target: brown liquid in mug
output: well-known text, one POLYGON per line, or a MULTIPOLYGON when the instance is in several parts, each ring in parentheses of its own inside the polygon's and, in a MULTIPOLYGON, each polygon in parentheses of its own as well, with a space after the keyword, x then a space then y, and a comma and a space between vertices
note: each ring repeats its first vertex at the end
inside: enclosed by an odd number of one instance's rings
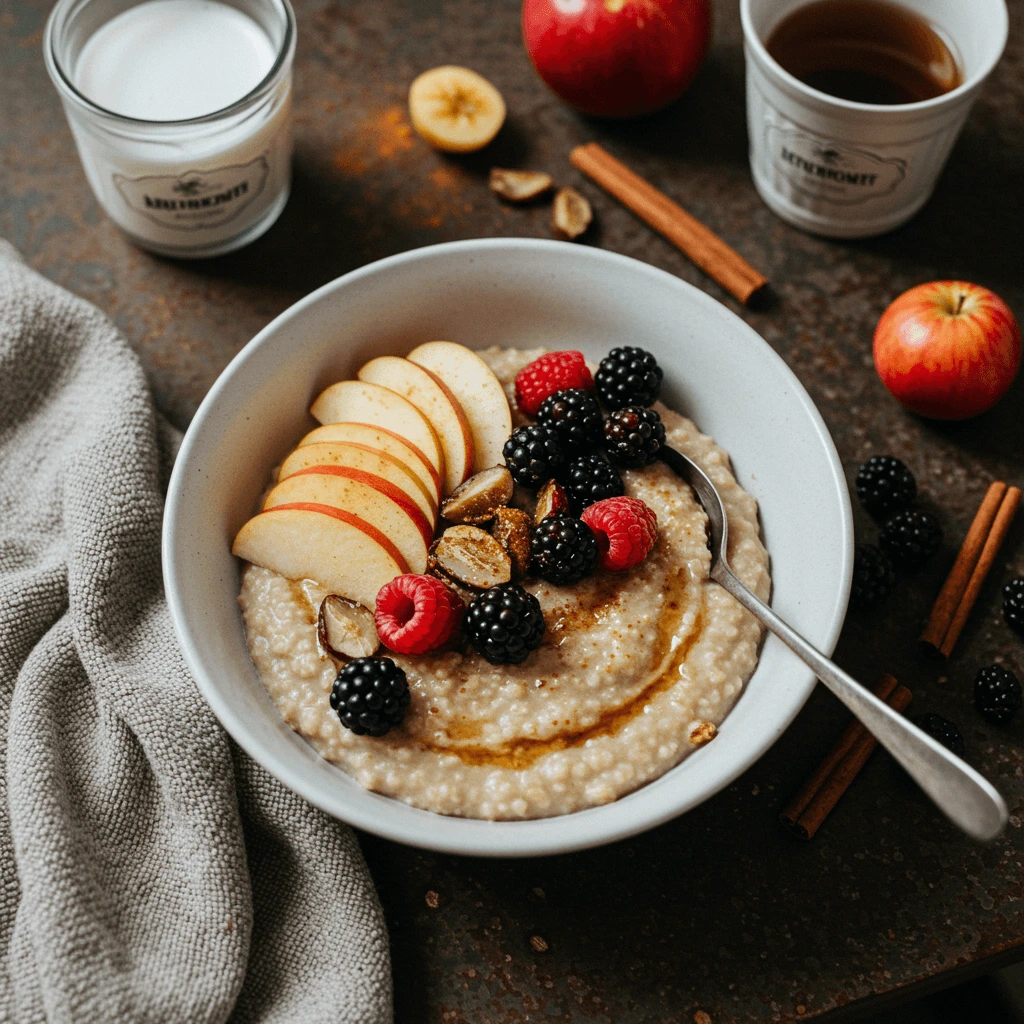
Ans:
POLYGON ((787 71, 815 90, 844 99, 879 105, 912 103, 939 96, 963 84, 962 72, 952 50, 935 29, 919 15, 887 0, 816 0, 790 13, 772 32, 766 44, 769 54, 787 71))

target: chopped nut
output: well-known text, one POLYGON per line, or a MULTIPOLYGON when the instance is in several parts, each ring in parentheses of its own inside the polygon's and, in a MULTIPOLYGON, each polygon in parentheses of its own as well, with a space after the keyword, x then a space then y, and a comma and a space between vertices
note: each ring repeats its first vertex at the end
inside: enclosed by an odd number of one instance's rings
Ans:
POLYGON ((469 525, 457 525, 447 529, 431 548, 431 565, 458 583, 484 590, 511 580, 511 559, 500 543, 488 533, 478 527, 469 525))
POLYGON ((498 507, 507 505, 513 494, 514 480, 506 467, 495 467, 476 474, 464 482, 442 503, 441 514, 445 519, 457 523, 476 524, 492 520, 498 507))
POLYGON ((546 952, 549 948, 547 941, 542 937, 538 935, 534 935, 530 937, 530 946, 537 952, 546 952))
POLYGON ((714 739, 717 734, 717 728, 713 723, 705 721, 698 724, 690 733, 690 742, 697 746, 703 745, 714 739))
POLYGON ((545 172, 514 170, 495 167, 490 170, 489 184, 490 190, 500 197, 512 202, 525 202, 541 196, 553 186, 553 178, 545 172))
POLYGON ((531 523, 529 515, 524 510, 504 507, 498 509, 490 533, 502 546, 510 558, 513 578, 518 580, 527 574, 531 558, 531 523))
POLYGON ((557 514, 568 514, 570 508, 567 493, 561 484, 553 479, 543 485, 538 492, 534 518, 536 526, 549 516, 557 514))
POLYGON ((693 1019, 694 1024, 713 1024, 712 1019, 705 1011, 700 1010, 695 1012, 693 1019))
POLYGON ((439 569, 431 557, 428 561, 428 573, 441 581, 450 590, 458 596, 466 608, 480 593, 452 579, 439 569))
POLYGON ((326 596, 320 605, 317 627, 318 642, 324 651, 337 657, 357 658, 372 656, 380 645, 372 612, 360 604, 334 594, 326 596))
POLYGON ((425 901, 427 906, 432 909, 436 909, 439 905, 440 900, 439 895, 435 890, 428 890, 425 894, 425 901))
POLYGON ((564 187, 555 194, 552 212, 551 225, 554 230, 570 240, 577 238, 587 230, 593 218, 592 208, 588 200, 572 188, 564 187))

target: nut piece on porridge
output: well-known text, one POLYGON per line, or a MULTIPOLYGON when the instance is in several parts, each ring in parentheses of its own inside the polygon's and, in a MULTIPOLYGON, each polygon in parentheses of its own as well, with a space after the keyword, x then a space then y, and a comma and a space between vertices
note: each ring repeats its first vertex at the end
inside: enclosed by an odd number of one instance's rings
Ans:
POLYGON ((500 507, 507 505, 513 495, 514 483, 510 473, 506 467, 495 467, 476 474, 462 484, 441 504, 441 515, 448 521, 459 524, 479 524, 491 521, 500 507))
POLYGON ((350 658, 368 657, 376 653, 380 645, 373 614, 367 608, 334 594, 324 598, 320 605, 317 621, 317 637, 323 649, 328 653, 339 657, 350 658))
POLYGON ((511 559, 498 540, 477 526, 459 525, 448 528, 431 548, 431 568, 435 568, 460 584, 486 590, 511 580, 511 559))
POLYGON ((519 579, 525 576, 529 570, 531 558, 531 520, 529 514, 520 509, 504 507, 497 510, 491 530, 491 534, 502 546, 510 557, 513 579, 519 579))

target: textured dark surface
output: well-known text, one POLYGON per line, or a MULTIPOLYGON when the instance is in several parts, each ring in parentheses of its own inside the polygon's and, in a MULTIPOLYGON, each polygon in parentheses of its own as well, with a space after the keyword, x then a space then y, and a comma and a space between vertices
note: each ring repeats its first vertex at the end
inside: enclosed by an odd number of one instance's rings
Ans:
MULTIPOLYGON (((802 845, 780 830, 776 813, 824 752, 845 719, 837 703, 820 689, 778 745, 734 785, 685 817, 637 839, 589 853, 534 861, 475 861, 422 853, 367 837, 365 846, 391 922, 400 1022, 614 1021, 623 1024, 687 1021, 700 1009, 716 1024, 803 1019, 845 1006, 844 1013, 1014 957, 1024 938, 1024 720, 1002 730, 985 723, 971 707, 971 681, 978 666, 1001 659, 1021 673, 1024 649, 998 617, 999 586, 1024 567, 1024 523, 1015 526, 953 660, 941 669, 918 661, 913 640, 989 479, 1024 482, 1024 379, 993 413, 959 427, 925 423, 906 414, 884 393, 869 360, 873 324, 888 302, 908 285, 951 275, 987 284, 1024 314, 1021 266, 1024 79, 1024 1, 1012 0, 1010 46, 974 111, 932 201, 909 226, 884 238, 842 244, 806 236, 778 221, 757 199, 747 172, 740 37, 735 0, 718 3, 714 50, 693 89, 674 109, 639 124, 605 125, 577 117, 546 92, 522 52, 515 1, 299 0, 295 192, 281 220, 263 239, 239 254, 209 262, 174 263, 134 250, 104 216, 89 191, 40 55, 45 0, 5 0, 0 6, 0 229, 40 271, 96 303, 112 317, 140 353, 163 409, 183 427, 224 364, 274 315, 320 284, 353 267, 413 246, 477 235, 548 235, 547 208, 510 209, 491 198, 484 179, 490 164, 545 168, 592 199, 599 223, 587 241, 648 261, 702 287, 750 321, 804 381, 829 425, 851 479, 861 458, 873 452, 894 452, 910 465, 947 534, 943 550, 927 569, 904 577, 881 608, 848 621, 837 652, 838 662, 867 681, 888 669, 915 691, 914 712, 937 711, 961 725, 970 761, 1002 788, 1014 814, 1006 836, 990 848, 976 847, 946 825, 885 756, 877 755, 812 843, 802 845), (745 312, 670 247, 569 167, 570 146, 594 138, 680 200, 769 276, 778 297, 763 313, 745 312), (489 153, 452 161, 432 152, 410 133, 404 111, 405 89, 416 72, 452 60, 471 65, 496 82, 508 100, 510 121, 489 153)), ((859 538, 874 542, 877 528, 857 510, 859 538)))

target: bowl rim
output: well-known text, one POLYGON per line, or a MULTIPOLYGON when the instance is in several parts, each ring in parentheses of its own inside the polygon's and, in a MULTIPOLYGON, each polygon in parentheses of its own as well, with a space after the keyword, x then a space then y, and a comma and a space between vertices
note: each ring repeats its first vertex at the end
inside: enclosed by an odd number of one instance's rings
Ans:
POLYGON ((841 460, 823 418, 802 383, 778 353, 753 328, 723 304, 690 283, 640 260, 607 250, 547 239, 503 237, 452 241, 407 250, 364 265, 322 285, 278 314, 231 359, 200 403, 180 445, 168 484, 162 535, 162 567, 169 612, 188 669, 223 728, 245 752, 291 790, 331 816, 379 837, 437 852, 484 857, 527 857, 566 853, 608 844, 652 829, 701 804, 732 783, 770 749, 802 709, 817 684, 813 672, 794 659, 794 691, 799 695, 788 714, 699 794, 665 802, 659 810, 616 824, 600 821, 600 813, 663 779, 664 775, 613 802, 563 815, 520 821, 488 821, 435 814, 366 790, 371 799, 365 806, 339 807, 298 769, 269 754, 251 734, 243 715, 237 712, 208 677, 201 654, 191 639, 177 571, 177 529, 182 478, 207 417, 239 369, 285 324, 336 291, 364 277, 448 254, 504 249, 519 254, 556 250, 573 252, 573 258, 614 265, 630 273, 641 273, 707 307, 716 316, 734 321, 757 338, 783 378, 787 379, 826 455, 841 514, 841 567, 839 588, 820 649, 830 656, 838 640, 845 618, 852 579, 854 540, 852 505, 841 460), (412 828, 375 813, 373 801, 383 800, 425 816, 423 828, 412 828))

